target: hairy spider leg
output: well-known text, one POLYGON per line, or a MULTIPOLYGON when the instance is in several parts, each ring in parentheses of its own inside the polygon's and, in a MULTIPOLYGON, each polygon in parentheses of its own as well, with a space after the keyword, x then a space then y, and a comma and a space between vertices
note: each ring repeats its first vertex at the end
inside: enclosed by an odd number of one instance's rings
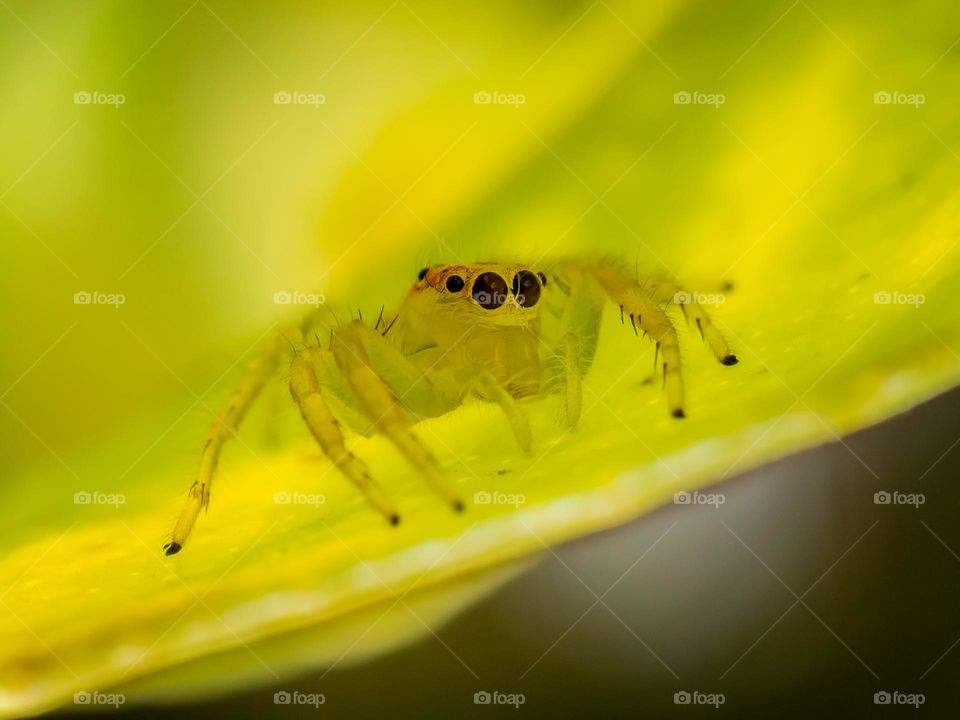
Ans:
POLYGON ((316 369, 318 365, 322 365, 322 354, 329 352, 318 348, 308 348, 296 355, 291 366, 290 391, 299 408, 303 419, 311 433, 323 451, 347 479, 354 483, 372 505, 392 524, 399 524, 400 516, 393 503, 381 487, 372 477, 368 469, 346 446, 340 424, 327 403, 316 369))
POLYGON ((651 292, 618 267, 608 264, 567 264, 563 269, 575 279, 578 275, 584 275, 596 281, 608 297, 629 319, 634 332, 639 335, 641 330, 648 335, 655 344, 658 352, 664 356, 662 363, 664 386, 670 413, 675 418, 684 418, 684 386, 681 369, 681 357, 678 336, 674 326, 651 292))
POLYGON ((283 332, 279 332, 268 341, 246 369, 239 386, 233 392, 225 408, 211 423, 201 455, 197 476, 189 490, 187 500, 171 533, 169 540, 163 547, 165 555, 174 555, 182 549, 201 511, 208 507, 211 487, 217 468, 221 451, 225 443, 235 435, 245 415, 275 373, 284 349, 288 347, 289 339, 283 332))
POLYGON ((464 506, 455 488, 434 457, 410 429, 411 419, 404 406, 371 366, 363 341, 364 326, 356 320, 334 332, 333 351, 337 364, 345 376, 364 413, 373 423, 377 430, 387 437, 416 469, 423 475, 438 494, 457 511, 462 511, 464 506))
POLYGON ((697 301, 697 295, 686 290, 682 286, 667 278, 655 278, 649 282, 649 287, 654 298, 661 303, 668 303, 679 306, 687 320, 696 324, 702 339, 708 346, 716 357, 723 365, 730 366, 737 364, 738 360, 736 355, 732 354, 726 341, 712 321, 704 306, 697 301))

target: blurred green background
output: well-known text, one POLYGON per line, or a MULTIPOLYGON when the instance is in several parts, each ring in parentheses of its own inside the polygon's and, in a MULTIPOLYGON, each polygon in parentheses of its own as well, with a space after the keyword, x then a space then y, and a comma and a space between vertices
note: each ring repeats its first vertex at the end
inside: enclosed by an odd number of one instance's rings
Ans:
MULTIPOLYGON (((758 313, 800 315, 809 304, 834 303, 843 319, 846 287, 830 274, 863 274, 870 291, 886 289, 872 269, 891 265, 947 303, 957 300, 953 225, 942 229, 934 209, 953 201, 960 176, 959 11, 936 2, 901 3, 743 2, 498 2, 462 5, 434 2, 281 3, 173 2, 4 2, 0 3, 0 133, 0 312, 4 333, 0 367, 0 467, 4 468, 4 515, 22 541, 61 529, 62 519, 27 477, 98 478, 107 488, 164 481, 151 467, 174 466, 187 486, 204 427, 259 338, 290 309, 273 303, 276 291, 318 292, 356 309, 399 299, 421 265, 459 255, 613 254, 643 267, 664 263, 686 278, 741 286, 758 313), (852 235, 916 239, 895 258, 881 243, 844 250, 852 235), (822 265, 825 283, 808 291, 791 286, 791 266, 822 265), (122 307, 76 305, 77 292, 122 294, 122 307), (924 96, 923 106, 875 104, 877 91, 924 96), (722 106, 675 104, 675 93, 723 94, 722 106), (501 100, 477 104, 478 91, 501 100)), ((526 712, 546 716, 565 708, 603 708, 625 715, 654 696, 636 690, 654 686, 658 704, 684 684, 615 666, 634 663, 618 623, 595 631, 610 643, 585 637, 581 654, 530 682, 526 712), (545 696, 559 682, 569 694, 545 696)), ((462 667, 441 648, 435 656, 415 654, 324 679, 344 683, 337 712, 379 700, 378 679, 423 664, 423 686, 398 697, 396 715, 476 711, 460 695, 444 706, 445 687, 463 682, 462 667)), ((942 404, 925 408, 918 423, 871 438, 891 484, 911 482, 949 447, 958 417, 942 404), (936 437, 899 465, 881 451, 910 431, 911 442, 936 437)), ((758 701, 814 707, 818 691, 837 703, 846 690, 823 689, 824 660, 800 631, 758 701)), ((554 597, 578 592, 577 579, 561 574, 528 581, 455 627, 461 638, 485 637, 490 612, 534 615, 554 597)), ((676 593, 728 594, 732 609, 717 622, 736 624, 712 646, 736 655, 753 612, 742 584, 756 581, 732 571, 676 593)), ((842 615, 847 601, 861 609, 875 600, 895 618, 911 614, 910 605, 873 574, 862 581, 875 591, 851 600, 841 593, 820 602, 842 615)), ((950 592, 930 611, 944 631, 916 654, 945 650, 957 632, 950 592)), ((659 521, 582 546, 588 554, 645 544, 659 521)), ((856 470, 825 450, 810 473, 835 486, 856 470)), ((821 557, 813 548, 784 561, 823 569, 857 537, 849 531, 821 557)), ((891 529, 883 546, 941 552, 922 528, 908 538, 891 529)), ((653 615, 676 601, 660 582, 653 607, 638 586, 627 598, 653 615)), ((801 524, 816 538, 824 506, 811 500, 801 524)), ((692 541, 672 562, 706 572, 692 541)), ((704 649, 688 637, 676 651, 696 666, 704 649)), ((915 667, 879 673, 911 690, 915 667)), ((158 492, 150 490, 129 497, 132 512, 147 510, 158 492)), ((526 652, 567 625, 559 621, 541 636, 514 643, 526 652)), ((851 661, 858 694, 878 686, 851 661)), ((248 700, 215 707, 232 715, 249 706, 273 709, 248 700)), ((933 477, 955 478, 957 464, 948 456, 933 477)), ((788 530, 771 521, 759 536, 782 539, 788 530)), ((824 642, 846 662, 850 657, 821 625, 824 642)), ((902 349, 916 340, 905 334, 881 341, 902 349)), ((958 571, 946 561, 923 580, 958 571)), ((290 418, 290 407, 279 406, 264 419, 290 418)), ((952 343, 957 335, 933 321, 933 330, 952 343)), ((871 616, 869 637, 891 619, 871 616)), ((950 655, 938 673, 957 675, 950 655)), ((517 627, 498 624, 506 642, 517 627)), ((748 516, 754 494, 741 501, 748 516)))

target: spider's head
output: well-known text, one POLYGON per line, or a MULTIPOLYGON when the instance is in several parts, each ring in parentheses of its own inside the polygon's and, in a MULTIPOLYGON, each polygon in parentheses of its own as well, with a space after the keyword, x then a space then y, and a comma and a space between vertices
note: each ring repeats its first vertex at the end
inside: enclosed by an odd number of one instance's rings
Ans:
POLYGON ((493 325, 523 325, 537 319, 542 292, 547 284, 546 276, 525 266, 511 263, 495 263, 491 262, 465 265, 438 265, 421 270, 411 293, 434 305, 438 311, 447 313, 463 320, 493 325))

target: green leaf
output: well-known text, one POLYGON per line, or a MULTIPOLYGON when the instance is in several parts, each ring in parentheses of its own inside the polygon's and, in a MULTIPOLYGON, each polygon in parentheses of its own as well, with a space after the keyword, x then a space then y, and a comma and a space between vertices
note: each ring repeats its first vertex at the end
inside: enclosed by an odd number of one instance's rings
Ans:
MULTIPOLYGON (((130 702, 206 696, 318 668, 363 660, 423 636, 530 564, 547 547, 629 521, 666 502, 772 460, 878 422, 957 384, 960 377, 959 124, 954 94, 960 67, 940 29, 951 26, 940 7, 924 12, 883 2, 867 26, 855 4, 768 10, 606 3, 566 8, 487 8, 469 23, 427 3, 393 9, 329 76, 328 108, 274 107, 265 99, 281 88, 311 90, 309 73, 278 84, 210 14, 197 8, 130 76, 128 124, 173 167, 200 171, 199 192, 276 118, 280 131, 243 180, 227 180, 210 201, 274 269, 271 278, 213 218, 194 219, 187 237, 213 237, 184 271, 185 246, 164 240, 122 286, 132 301, 114 316, 84 314, 69 357, 50 356, 5 399, 15 437, 41 442, 58 460, 20 459, 14 470, 0 574, 6 581, 0 609, 0 713, 9 717, 65 705, 77 691, 123 692, 130 702), (372 311, 400 300, 424 260, 613 256, 644 273, 665 266, 697 290, 723 298, 713 313, 742 363, 732 369, 718 365, 689 328, 682 331, 689 418, 671 420, 653 374, 653 350, 608 309, 585 390, 583 419, 574 434, 562 430, 555 396, 525 400, 536 440, 531 457, 519 452, 497 409, 477 402, 418 426, 418 433, 445 465, 467 499, 498 492, 516 503, 472 504, 461 517, 449 512, 382 438, 350 438, 351 447, 397 500, 406 522, 390 529, 338 475, 300 427, 293 408, 264 399, 224 458, 210 507, 181 555, 164 559, 158 549, 186 490, 205 421, 226 398, 252 342, 277 319, 268 299, 279 282, 306 283, 318 227, 324 269, 312 284, 337 303, 372 311), (170 88, 163 68, 230 56, 227 47, 259 70, 249 76, 224 63, 216 72, 243 85, 242 99, 190 96, 182 112, 208 111, 231 129, 179 129, 209 141, 200 160, 168 139, 148 108, 170 88), (203 388, 230 368, 186 413, 156 392, 129 414, 107 385, 90 399, 90 421, 115 437, 105 440, 29 410, 54 406, 75 362, 111 368, 102 377, 138 391, 154 371, 203 388), (249 239, 274 215, 289 223, 289 246, 249 239), (472 103, 478 90, 524 94, 520 107, 472 103), (73 492, 122 493, 119 506, 72 504, 73 492), (923 93, 925 104, 875 104, 874 92, 923 93), (186 289, 152 315, 149 301, 182 280, 186 289), (277 491, 324 497, 313 504, 276 504, 277 491), (674 104, 678 91, 714 96, 715 104, 674 104), (225 35, 202 49, 191 41, 212 28, 225 35), (237 287, 229 302, 216 290, 237 287)), ((297 33, 301 23, 355 38, 383 12, 362 6, 335 18, 288 8, 268 23, 256 12, 213 7, 274 68, 295 68, 311 50, 297 33)), ((132 171, 150 177, 156 200, 128 210, 158 235, 179 211, 183 193, 154 179, 162 170, 145 150, 132 171)), ((100 117, 103 147, 118 153, 141 147, 120 125, 100 117)), ((38 309, 57 328, 73 318, 57 298, 38 309)), ((141 18, 144 47, 176 17, 141 18)), ((28 183, 8 202, 35 209, 43 193, 28 183)), ((30 267, 48 259, 19 228, 30 267)), ((35 329, 22 328, 10 347, 37 347, 35 329)), ((105 34, 135 21, 104 15, 105 34)), ((29 291, 29 274, 10 280, 11 294, 29 291)), ((342 41, 316 61, 326 68, 345 48, 342 41)), ((10 367, 10 383, 32 363, 28 356, 10 367)), ((52 288, 77 290, 77 280, 51 278, 52 288)), ((82 64, 120 72, 92 54, 82 64)))

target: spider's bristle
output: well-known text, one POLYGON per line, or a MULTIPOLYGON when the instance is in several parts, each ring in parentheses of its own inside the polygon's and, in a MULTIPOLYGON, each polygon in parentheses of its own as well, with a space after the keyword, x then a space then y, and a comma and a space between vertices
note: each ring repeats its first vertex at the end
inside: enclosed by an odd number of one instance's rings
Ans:
POLYGON ((389 332, 392 328, 400 316, 398 315, 394 317, 394 318, 386 328, 382 334, 385 337, 389 332))

